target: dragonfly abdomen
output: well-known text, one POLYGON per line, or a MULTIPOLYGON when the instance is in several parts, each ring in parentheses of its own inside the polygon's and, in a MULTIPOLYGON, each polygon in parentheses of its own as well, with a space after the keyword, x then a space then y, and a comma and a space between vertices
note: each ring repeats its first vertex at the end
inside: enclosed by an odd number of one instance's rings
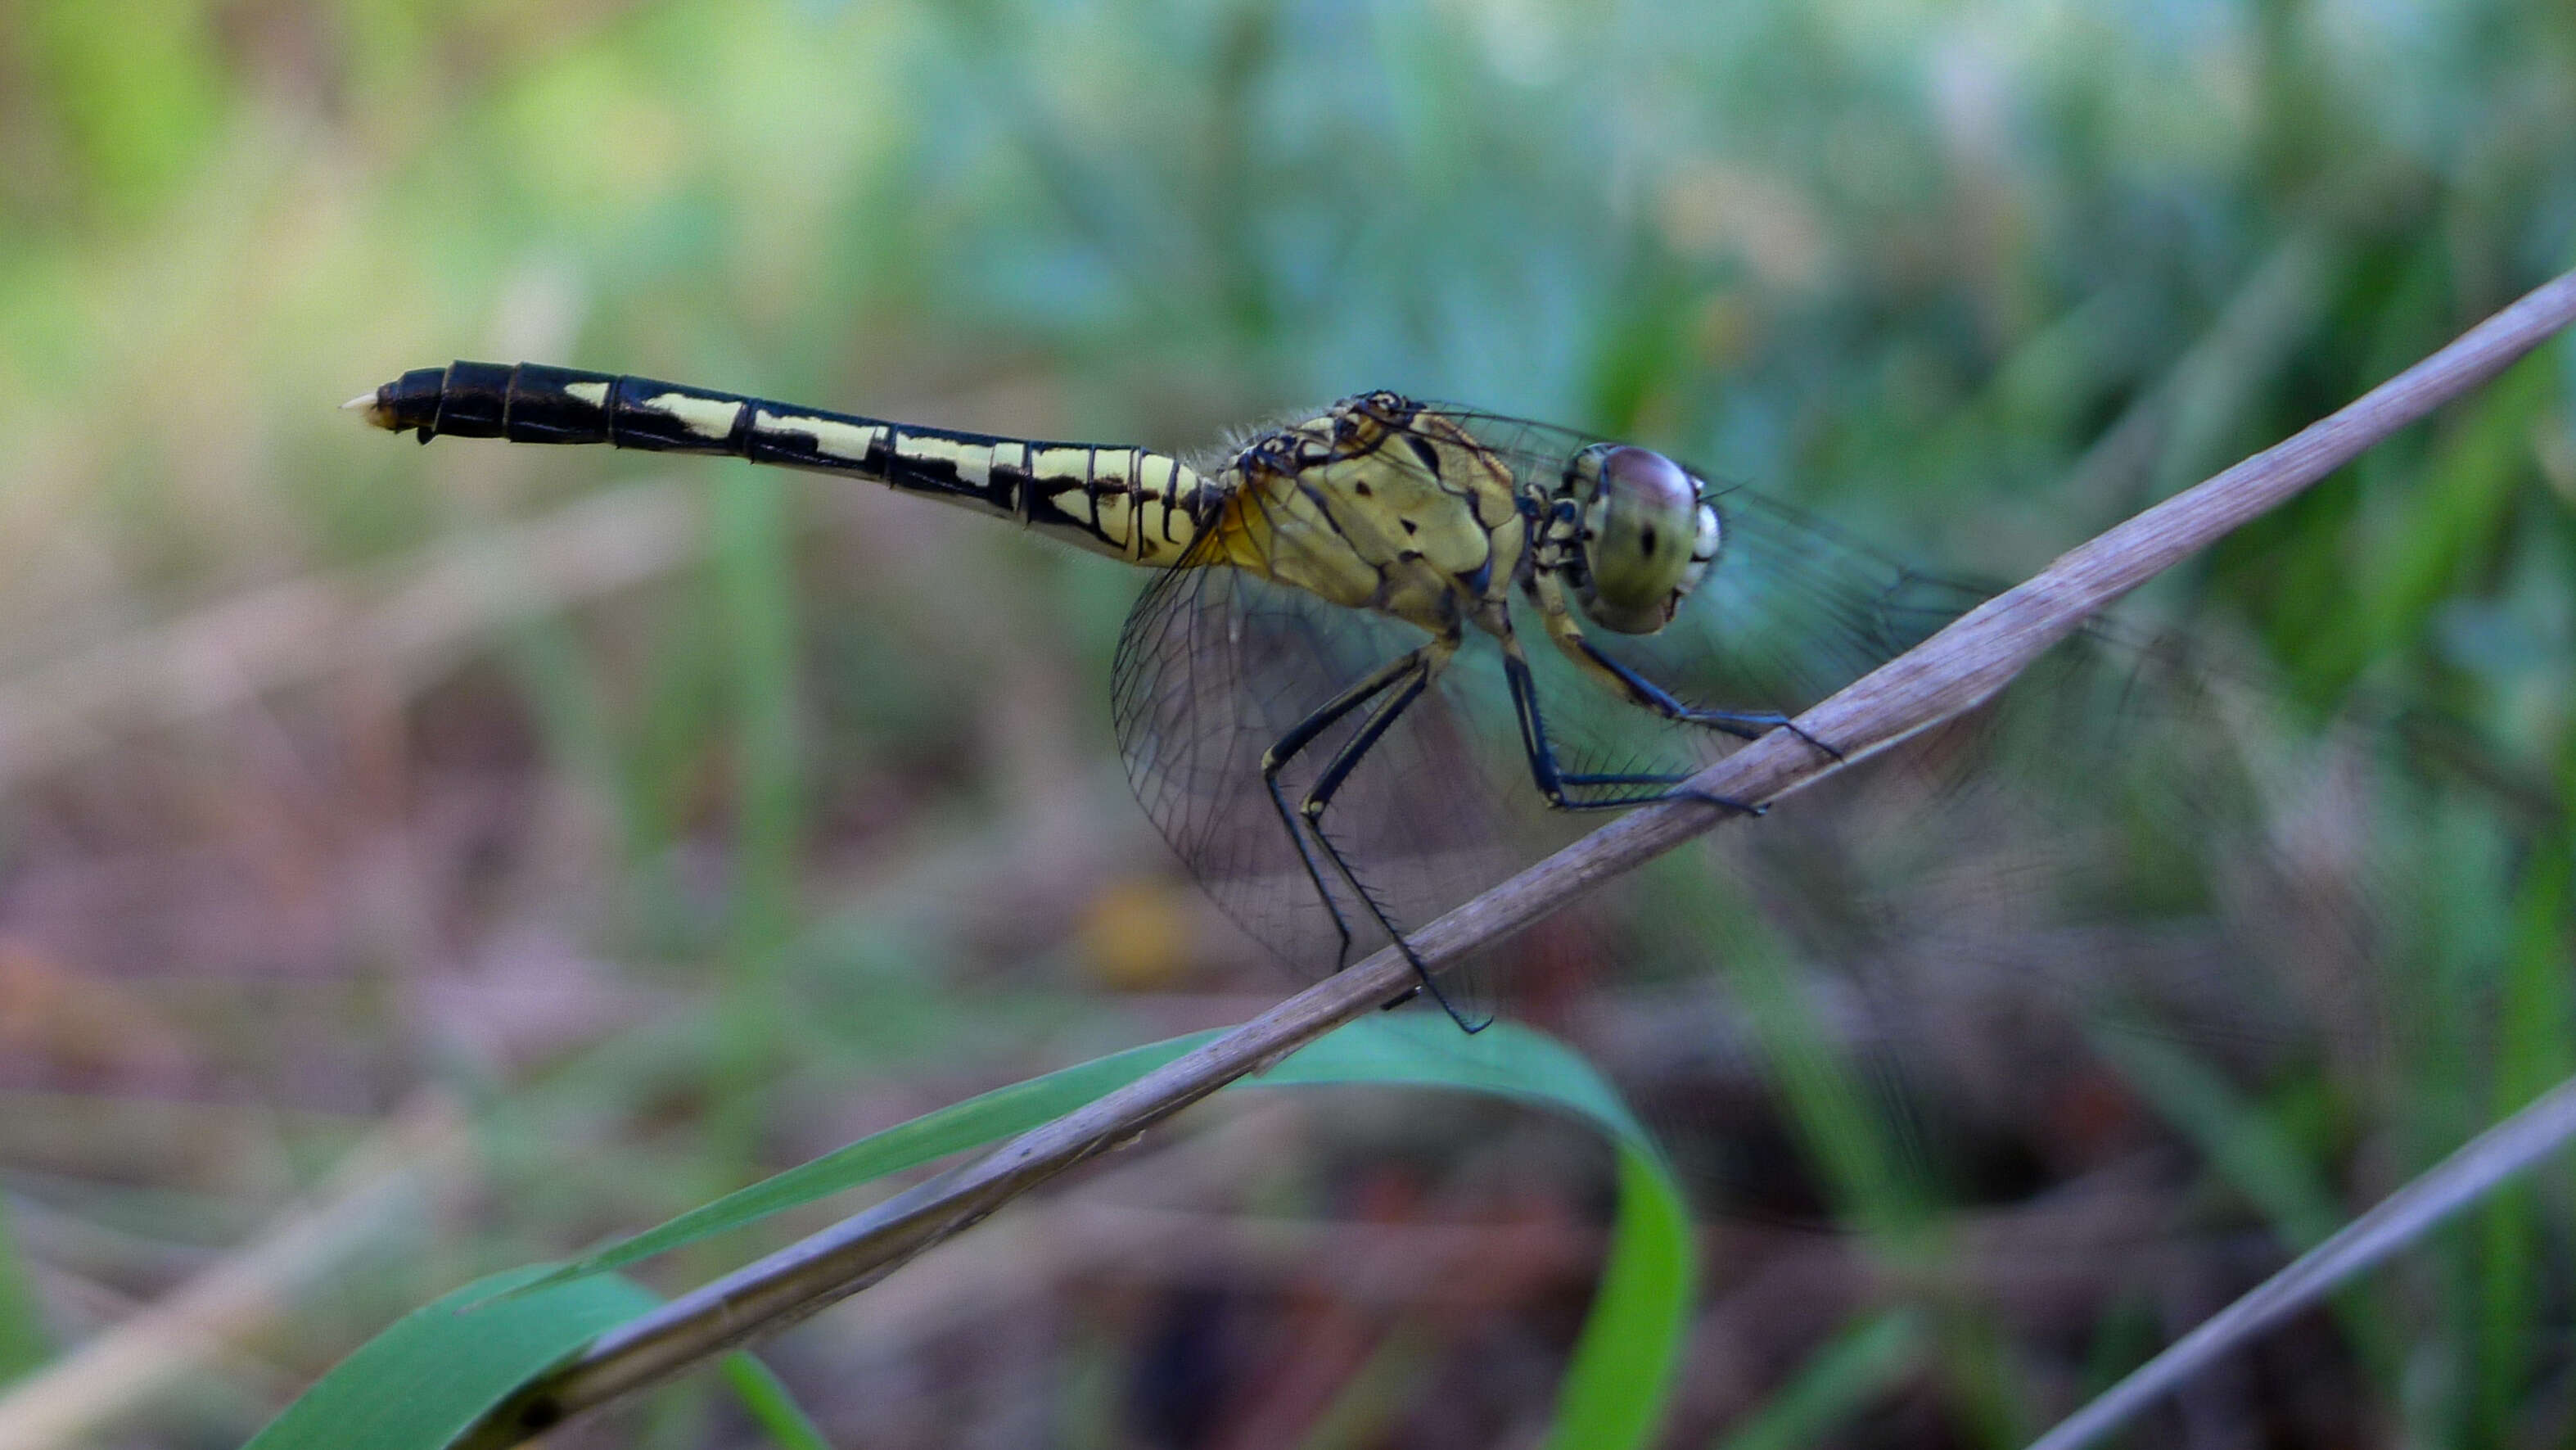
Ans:
POLYGON ((415 370, 353 402, 375 426, 420 436, 499 437, 513 442, 584 444, 741 457, 753 462, 862 478, 1025 524, 1083 548, 1138 563, 1168 566, 1187 548, 1209 503, 1206 483, 1185 464, 1147 448, 1042 442, 902 424, 634 377, 528 364, 458 362, 446 368, 415 370))

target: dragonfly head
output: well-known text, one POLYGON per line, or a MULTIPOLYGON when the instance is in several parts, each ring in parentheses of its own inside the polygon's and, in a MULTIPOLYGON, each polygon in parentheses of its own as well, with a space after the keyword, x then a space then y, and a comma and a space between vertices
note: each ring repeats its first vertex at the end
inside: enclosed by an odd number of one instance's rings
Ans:
POLYGON ((1665 455, 1638 447, 1603 443, 1581 449, 1568 461, 1561 494, 1578 505, 1581 524, 1566 570, 1585 616, 1603 627, 1624 634, 1652 634, 1665 626, 1717 556, 1722 535, 1718 514, 1703 498, 1700 480, 1665 455))

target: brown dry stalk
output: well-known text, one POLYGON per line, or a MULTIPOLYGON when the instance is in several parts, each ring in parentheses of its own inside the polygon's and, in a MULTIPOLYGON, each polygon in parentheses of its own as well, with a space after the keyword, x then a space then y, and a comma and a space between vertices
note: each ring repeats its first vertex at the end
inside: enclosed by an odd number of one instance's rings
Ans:
MULTIPOLYGON (((1013 1198, 1410 989, 1412 968, 1391 948, 1300 993, 1223 1037, 958 1169, 919 1185, 613 1330, 500 1408, 473 1444, 507 1444, 734 1347, 773 1334, 872 1284, 917 1253, 972 1226, 1013 1198)), ((2340 411, 2100 535, 1800 717, 1799 729, 1857 759, 1976 706, 2108 603, 2326 476, 2390 434, 2475 387, 2576 319, 2576 272, 2545 284, 2340 411)), ((1430 924, 1412 942, 1434 969, 1547 916, 1590 888, 1710 829, 1731 813, 1693 801, 1644 807, 1594 832, 1430 924)), ((1712 765, 1691 783, 1710 796, 1770 802, 1843 764, 1781 729, 1712 765)))

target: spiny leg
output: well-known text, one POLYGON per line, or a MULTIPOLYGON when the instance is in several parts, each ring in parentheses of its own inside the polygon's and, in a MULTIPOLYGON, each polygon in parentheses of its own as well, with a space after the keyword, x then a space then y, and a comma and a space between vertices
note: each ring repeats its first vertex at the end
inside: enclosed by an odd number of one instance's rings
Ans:
MULTIPOLYGON (((1297 813, 1290 806, 1278 780, 1282 770, 1325 731, 1408 675, 1420 671, 1425 649, 1403 655, 1367 675, 1301 720, 1267 750, 1260 765, 1265 788, 1318 896, 1333 921, 1339 940, 1335 971, 1347 966, 1353 938, 1350 927, 1333 893, 1297 813)), ((1347 877, 1336 857, 1336 870, 1347 877)))
POLYGON ((1561 579, 1543 571, 1529 581, 1529 591, 1538 606, 1551 642, 1592 682, 1616 698, 1677 723, 1699 725, 1750 741, 1774 729, 1783 729, 1839 763, 1845 759, 1843 752, 1803 730, 1790 716, 1777 712, 1744 712, 1692 707, 1593 645, 1573 616, 1561 579))
POLYGON ((1746 815, 1761 816, 1764 807, 1688 787, 1691 773, 1572 773, 1561 771, 1550 743, 1531 671, 1516 637, 1504 635, 1502 645, 1505 669, 1527 762, 1537 789, 1552 808, 1563 810, 1595 810, 1620 809, 1674 799, 1693 799, 1746 815), (1570 794, 1575 789, 1629 787, 1624 793, 1585 797, 1570 794))
POLYGON ((1449 998, 1403 932, 1322 828, 1322 817, 1349 776, 1403 714, 1425 694, 1454 654, 1459 638, 1455 633, 1440 638, 1405 658, 1414 668, 1373 710, 1356 733, 1333 756, 1299 805, 1299 813, 1314 841, 1415 972, 1419 990, 1426 991, 1462 1030, 1474 1034, 1490 1023, 1490 1018, 1474 1020, 1449 998))

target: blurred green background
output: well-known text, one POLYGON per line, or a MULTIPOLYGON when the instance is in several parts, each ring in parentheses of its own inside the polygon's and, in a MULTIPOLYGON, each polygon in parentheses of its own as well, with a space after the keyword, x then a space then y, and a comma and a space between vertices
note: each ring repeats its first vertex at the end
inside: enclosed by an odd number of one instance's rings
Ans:
MULTIPOLYGON (((2333 408, 2576 258, 2576 12, 2550 3, 1578 3, 300 4, 15 0, 0 19, 0 1381, 0 1441, 230 1445, 391 1316, 489 1268, 565 1253, 971 1092, 1180 1029, 1239 1020, 1293 985, 1205 908, 1129 800, 1108 732, 1107 661, 1137 578, 980 521, 811 478, 598 451, 399 445, 333 411, 340 399, 450 357, 566 362, 967 429, 1199 449, 1278 411, 1381 385, 1640 438, 1954 569, 2008 576, 2333 408), (153 1312, 204 1301, 214 1340, 138 1336, 153 1312)), ((1707 1289, 1669 1425, 1670 1444, 2010 1443, 2179 1332, 2302 1244, 2570 1068, 2571 664, 2576 658, 2576 371, 2555 346, 2151 591, 2153 627, 2237 642, 2295 741, 2356 709, 2405 724, 2398 812, 2338 811, 2333 782, 2263 805, 2257 832, 2339 904, 2270 943, 2295 968, 2354 922, 2407 970, 2416 1047, 2221 1073, 2194 1039, 2143 1038, 2083 1095, 2025 1102, 1927 1258, 1809 1074, 1679 1113, 1740 1141, 1772 1213, 1709 1212, 1707 1289)), ((840 1444, 1487 1445, 1535 1434, 1595 1275, 1608 1155, 1570 1126, 1443 1099, 1355 1092, 1208 1110, 783 1340, 770 1358, 840 1444)), ((2490 1205, 2353 1303, 2275 1339, 2154 1431, 2294 1443, 2565 1444, 2576 1421, 2566 1173, 2490 1205)), ((754 1443, 741 1414, 698 1382, 565 1433, 563 1443, 754 1443)), ((731 1249, 658 1267, 667 1290, 734 1262, 731 1249)), ((1540 957, 1597 950, 1572 926, 1533 934, 1540 957)))

